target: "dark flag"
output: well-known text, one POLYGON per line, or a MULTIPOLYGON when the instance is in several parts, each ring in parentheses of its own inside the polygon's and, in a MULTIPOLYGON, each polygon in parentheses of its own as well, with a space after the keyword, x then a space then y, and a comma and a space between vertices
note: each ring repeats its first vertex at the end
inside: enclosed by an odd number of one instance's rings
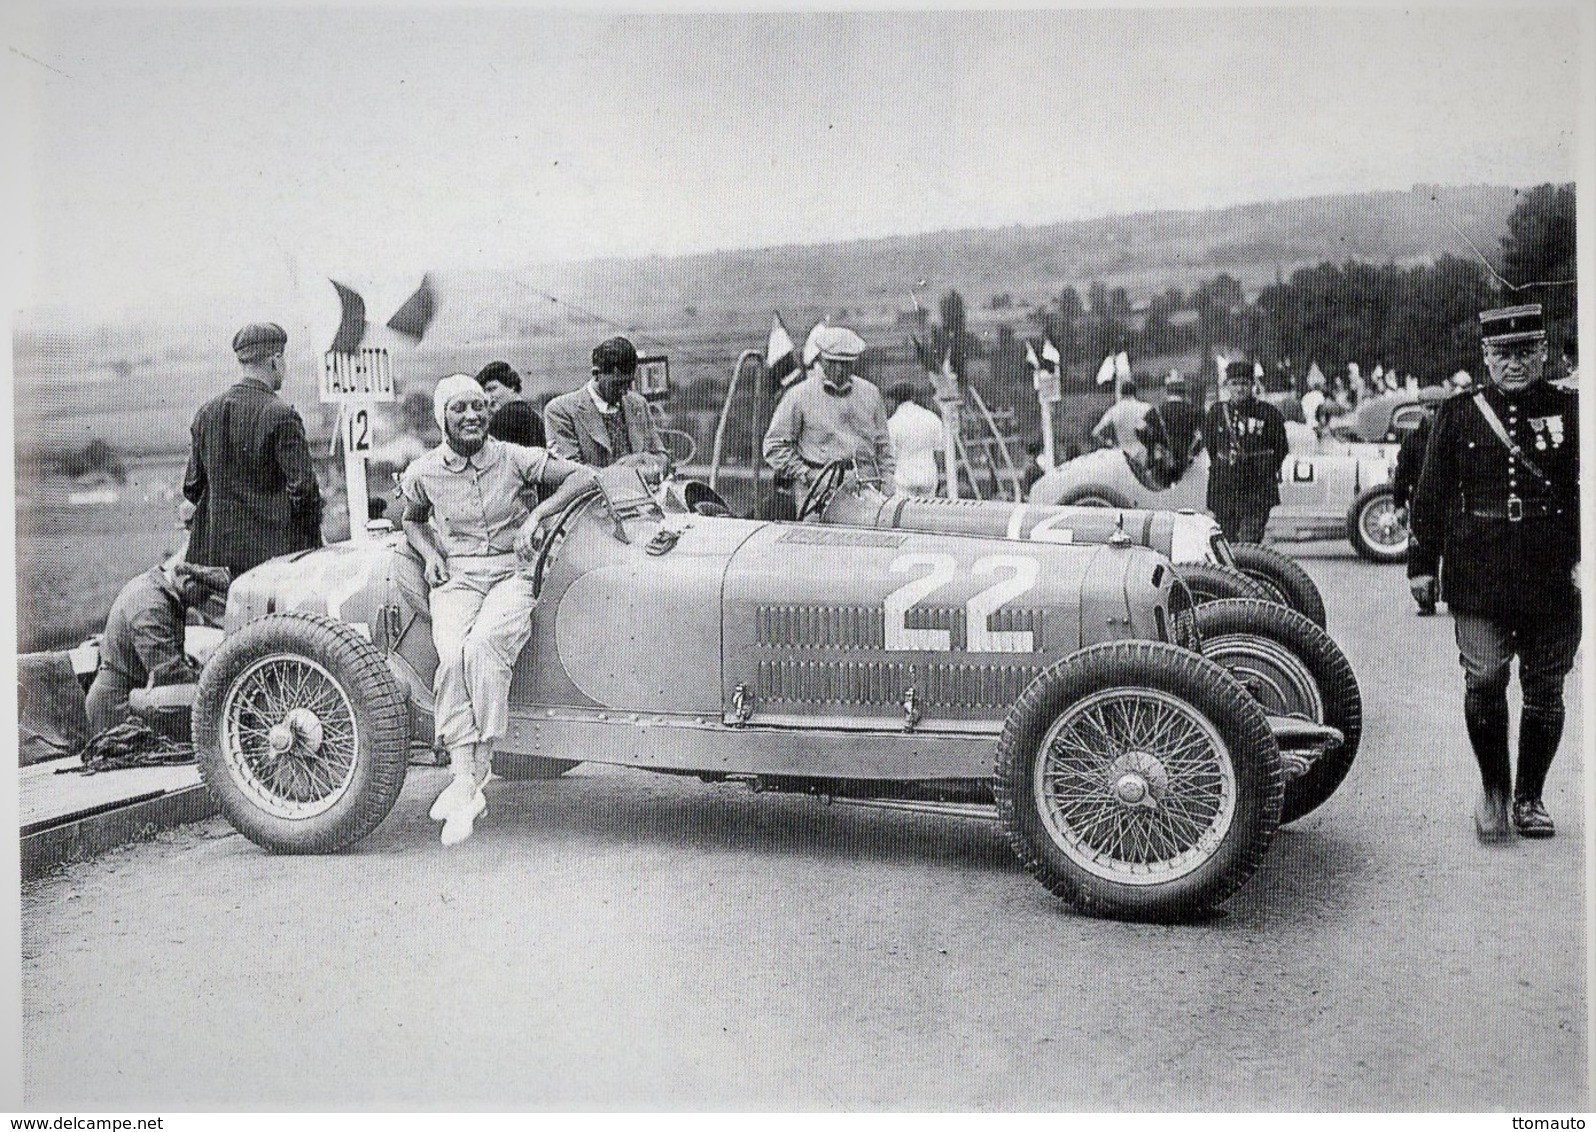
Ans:
POLYGON ((342 305, 342 315, 340 325, 330 348, 331 352, 339 354, 355 354, 364 337, 366 325, 364 300, 355 291, 334 280, 329 280, 337 292, 342 305))
POLYGON ((386 324, 390 329, 420 342, 435 313, 435 297, 429 274, 424 276, 418 288, 386 324))

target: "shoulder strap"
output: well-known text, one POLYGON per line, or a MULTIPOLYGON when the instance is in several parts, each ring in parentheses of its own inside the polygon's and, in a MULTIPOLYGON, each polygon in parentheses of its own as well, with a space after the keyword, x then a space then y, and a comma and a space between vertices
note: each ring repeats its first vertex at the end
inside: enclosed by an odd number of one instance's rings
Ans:
POLYGON ((1549 478, 1510 437, 1499 417, 1485 398, 1484 390, 1479 390, 1473 396, 1473 400, 1486 422, 1502 445, 1535 477, 1545 483, 1554 486, 1549 478))

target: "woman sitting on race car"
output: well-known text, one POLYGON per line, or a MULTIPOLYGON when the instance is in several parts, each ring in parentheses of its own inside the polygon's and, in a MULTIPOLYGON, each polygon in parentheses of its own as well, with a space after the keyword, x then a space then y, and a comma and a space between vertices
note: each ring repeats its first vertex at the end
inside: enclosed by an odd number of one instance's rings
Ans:
POLYGON ((434 394, 434 412, 445 441, 409 465, 400 482, 405 537, 424 562, 434 641, 439 660, 434 681, 436 739, 449 753, 453 779, 435 801, 429 816, 444 821, 441 842, 450 846, 468 838, 486 803, 482 788, 490 772, 494 741, 506 733, 511 670, 530 635, 535 597, 531 580, 518 567, 539 524, 569 503, 595 479, 593 470, 537 448, 502 442, 489 436, 487 398, 473 377, 459 373, 440 380, 434 394))

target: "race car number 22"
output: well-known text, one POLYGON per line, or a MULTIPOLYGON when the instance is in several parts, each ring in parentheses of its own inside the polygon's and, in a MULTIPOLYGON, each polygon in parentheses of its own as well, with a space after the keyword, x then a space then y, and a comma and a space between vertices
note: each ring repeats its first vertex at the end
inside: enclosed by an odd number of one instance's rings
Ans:
MULTIPOLYGON (((1029 653, 1035 651, 1033 630, 993 630, 989 624, 990 616, 1008 602, 1031 590, 1039 579, 1040 565, 1036 559, 1017 555, 991 555, 976 560, 969 569, 973 577, 997 576, 998 580, 971 596, 966 603, 967 651, 975 652, 1029 653)), ((953 555, 930 553, 908 553, 895 558, 889 569, 893 574, 916 573, 920 574, 884 597, 885 649, 911 651, 951 651, 953 647, 951 629, 910 627, 908 613, 917 604, 953 581, 959 574, 959 564, 953 555)))

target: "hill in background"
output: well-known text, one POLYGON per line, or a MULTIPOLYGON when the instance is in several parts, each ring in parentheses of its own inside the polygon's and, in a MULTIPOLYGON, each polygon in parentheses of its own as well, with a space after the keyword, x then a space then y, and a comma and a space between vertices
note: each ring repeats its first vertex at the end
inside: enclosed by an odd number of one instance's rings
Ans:
MULTIPOLYGON (((1443 254, 1472 255, 1447 218, 1489 255, 1495 255, 1519 190, 1504 186, 1416 187, 1412 191, 1344 194, 1197 211, 1139 213, 1041 226, 940 232, 818 245, 728 251, 697 255, 438 272, 438 316, 415 355, 394 362, 403 382, 417 384, 503 356, 527 376, 530 390, 570 388, 585 378, 588 349, 601 338, 626 329, 647 348, 670 350, 673 381, 682 386, 702 376, 725 377, 742 348, 762 348, 772 312, 781 311, 796 337, 823 315, 849 320, 867 334, 894 325, 916 300, 930 309, 950 287, 964 294, 974 328, 1002 320, 1027 333, 1026 308, 1044 305, 1068 285, 1084 292, 1093 280, 1126 289, 1133 301, 1175 287, 1186 289, 1226 271, 1251 291, 1320 261, 1428 262, 1443 254), (995 295, 1009 296, 1012 305, 1001 311, 986 310, 995 295)), ((30 320, 24 311, 14 345, 18 450, 80 446, 97 437, 128 453, 183 449, 193 410, 228 380, 231 360, 224 347, 233 329, 190 321, 110 327, 30 320)), ((289 397, 304 410, 313 431, 325 426, 313 392, 322 343, 291 343, 289 397)))

